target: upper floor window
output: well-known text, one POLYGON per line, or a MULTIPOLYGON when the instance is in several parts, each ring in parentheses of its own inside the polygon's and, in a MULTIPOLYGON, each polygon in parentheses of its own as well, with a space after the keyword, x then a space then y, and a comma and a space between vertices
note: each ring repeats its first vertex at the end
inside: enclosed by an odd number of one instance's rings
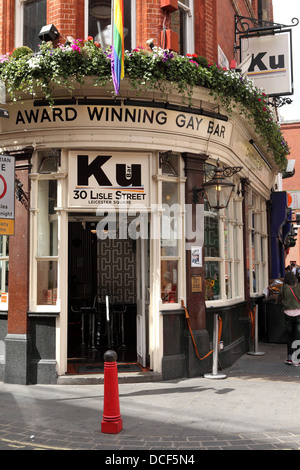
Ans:
POLYGON ((29 46, 33 51, 38 51, 38 45, 41 43, 41 39, 39 37, 39 33, 41 29, 46 23, 46 8, 47 4, 46 0, 25 0, 23 6, 23 45, 29 46))
MULTIPOLYGON (((88 28, 87 35, 93 37, 94 41, 99 42, 104 50, 105 49, 112 44, 112 33, 111 16, 112 4, 111 0, 87 0, 87 6, 88 28)), ((124 0, 124 44, 125 50, 131 50, 133 47, 133 32, 132 9, 133 0, 124 0)))
POLYGON ((179 34, 179 53, 183 55, 194 52, 194 31, 193 4, 193 0, 183 0, 178 2, 178 10, 171 14, 171 29, 179 34))

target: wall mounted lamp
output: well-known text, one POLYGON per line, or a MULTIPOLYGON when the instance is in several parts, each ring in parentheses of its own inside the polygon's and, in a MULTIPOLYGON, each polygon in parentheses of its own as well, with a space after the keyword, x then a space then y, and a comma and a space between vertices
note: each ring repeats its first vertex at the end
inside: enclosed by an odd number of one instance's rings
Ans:
POLYGON ((48 25, 46 25, 42 27, 38 36, 43 41, 53 41, 59 37, 60 35, 56 27, 52 24, 48 25))
POLYGON ((210 208, 219 209, 223 209, 227 207, 235 184, 226 179, 226 177, 230 177, 242 170, 243 167, 228 167, 222 168, 218 158, 216 169, 215 168, 213 176, 208 182, 204 183, 202 188, 193 187, 193 202, 197 204, 199 196, 200 195, 202 199, 205 193, 210 208))
POLYGON ((148 44, 152 51, 153 51, 153 50, 155 46, 153 40, 154 42, 154 39, 150 39, 146 41, 146 44, 148 44))

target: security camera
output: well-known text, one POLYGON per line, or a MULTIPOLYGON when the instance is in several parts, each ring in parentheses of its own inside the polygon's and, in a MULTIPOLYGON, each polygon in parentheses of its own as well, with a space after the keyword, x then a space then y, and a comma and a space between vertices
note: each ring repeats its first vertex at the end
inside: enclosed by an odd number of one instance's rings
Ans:
POLYGON ((153 42, 154 40, 155 39, 150 39, 146 41, 146 45, 147 43, 151 49, 152 51, 154 47, 155 47, 153 42))

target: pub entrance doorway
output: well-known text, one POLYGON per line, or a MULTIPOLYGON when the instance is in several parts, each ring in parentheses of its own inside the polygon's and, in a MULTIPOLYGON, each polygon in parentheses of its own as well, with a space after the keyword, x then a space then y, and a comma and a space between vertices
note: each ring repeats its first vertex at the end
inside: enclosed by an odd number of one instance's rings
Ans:
POLYGON ((108 234, 106 238, 100 239, 96 229, 99 219, 91 216, 77 214, 73 216, 69 215, 68 247, 68 374, 103 373, 103 354, 110 348, 117 352, 118 370, 137 371, 144 370, 148 365, 148 336, 147 331, 148 319, 149 269, 149 240, 113 237, 108 234))

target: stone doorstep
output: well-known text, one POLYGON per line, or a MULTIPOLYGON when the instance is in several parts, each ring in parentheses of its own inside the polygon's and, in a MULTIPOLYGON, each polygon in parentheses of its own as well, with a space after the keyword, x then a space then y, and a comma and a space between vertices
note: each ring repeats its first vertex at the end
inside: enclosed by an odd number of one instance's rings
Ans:
MULTIPOLYGON (((104 374, 79 374, 77 375, 69 375, 59 376, 57 379, 57 385, 81 385, 104 384, 104 374)), ((162 381, 162 374, 150 372, 136 372, 126 373, 118 372, 118 383, 132 383, 153 382, 162 381)))

